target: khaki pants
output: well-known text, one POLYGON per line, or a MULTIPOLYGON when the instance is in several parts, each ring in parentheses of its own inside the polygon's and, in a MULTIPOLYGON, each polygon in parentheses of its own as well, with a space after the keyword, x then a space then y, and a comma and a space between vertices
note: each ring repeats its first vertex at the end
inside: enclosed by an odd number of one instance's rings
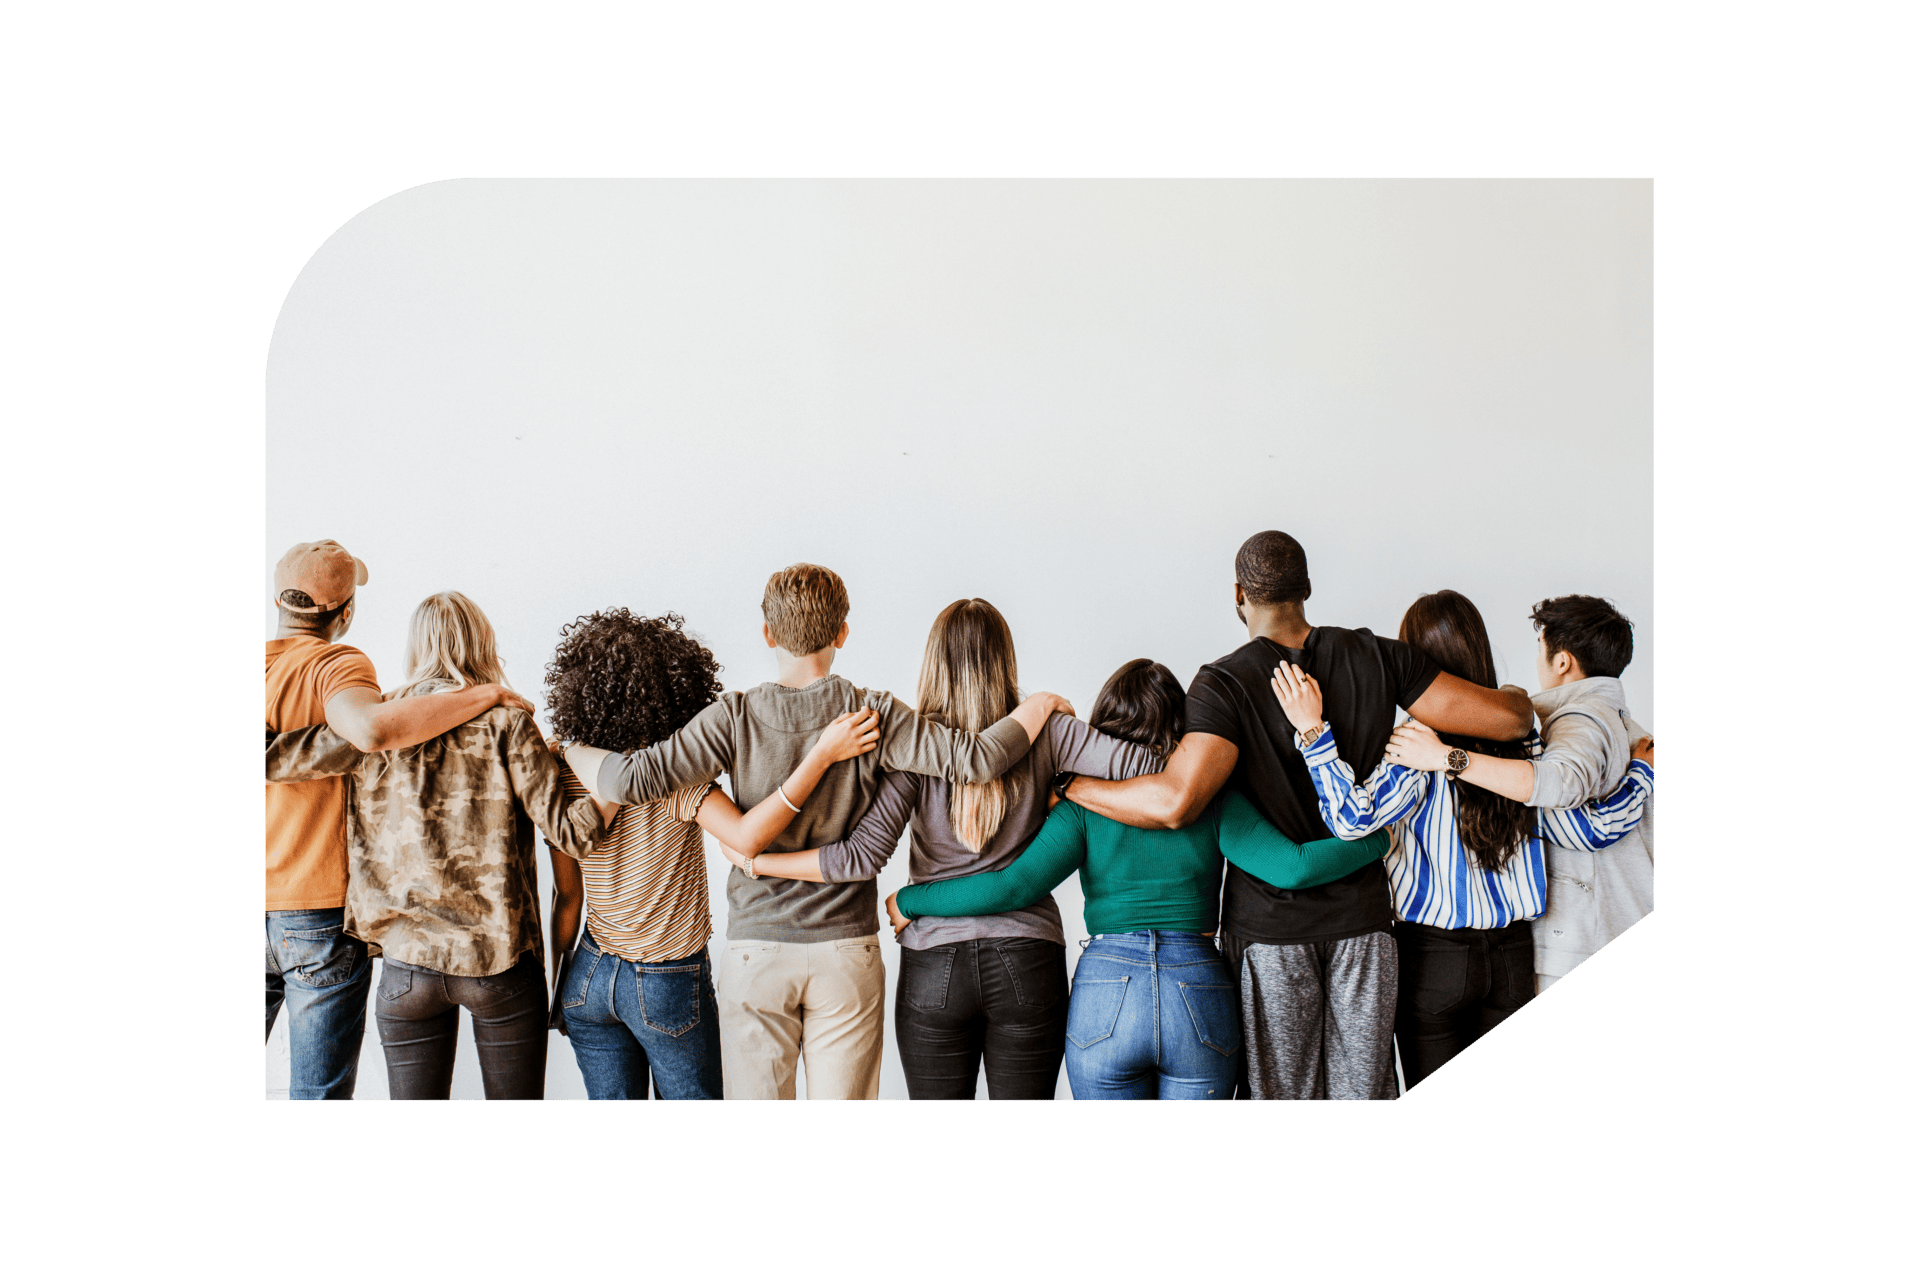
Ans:
POLYGON ((740 940, 727 942, 716 969, 725 1099, 795 1099, 796 1064, 804 1053, 809 1099, 877 1099, 883 1044, 886 975, 876 935, 815 943, 783 943, 740 940))

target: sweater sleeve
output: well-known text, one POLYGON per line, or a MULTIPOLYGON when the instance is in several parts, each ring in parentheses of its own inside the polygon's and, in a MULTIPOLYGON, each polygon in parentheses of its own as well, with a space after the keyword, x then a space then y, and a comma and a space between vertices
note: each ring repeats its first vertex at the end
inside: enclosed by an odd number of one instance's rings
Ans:
POLYGON ((1026 753, 1030 745, 1025 729, 1009 715, 978 733, 957 730, 928 719, 889 695, 880 695, 872 700, 883 702, 879 764, 886 770, 916 773, 958 783, 983 783, 1000 776, 1026 753))
POLYGON ((1391 842, 1386 832, 1376 831, 1358 840, 1329 839, 1300 844, 1290 839, 1267 822, 1239 792, 1230 789, 1224 792, 1217 816, 1219 848, 1228 861, 1257 878, 1280 889, 1304 889, 1336 881, 1385 856, 1391 842))
POLYGON ((1110 780, 1124 780, 1162 769, 1162 758, 1151 748, 1103 733, 1077 718, 1056 713, 1048 721, 1044 734, 1053 753, 1056 773, 1070 773, 1110 780))
POLYGON ((305 728, 275 734, 270 731, 267 739, 265 761, 266 783, 303 782, 346 774, 355 771, 365 757, 354 745, 322 722, 305 728))
POLYGON ((889 773, 883 776, 878 794, 853 830, 843 839, 821 847, 818 851, 819 870, 823 881, 831 884, 874 879, 888 862, 917 807, 919 795, 916 775, 909 773, 889 773))
POLYGON ((605 830, 599 808, 585 795, 570 799, 563 779, 564 766, 545 744, 531 715, 517 709, 509 712, 502 743, 506 766, 514 793, 549 845, 577 859, 591 852, 605 830))
POLYGON ((606 757, 599 767, 595 790, 610 803, 637 804, 660 800, 687 786, 710 781, 731 770, 734 738, 734 697, 725 697, 702 710, 671 736, 644 749, 606 757))
POLYGON ((1340 840, 1355 840, 1412 814, 1425 799, 1433 775, 1382 761, 1362 784, 1355 781, 1351 766, 1339 757, 1331 726, 1327 727, 1310 747, 1301 749, 1316 791, 1321 815, 1328 829, 1340 840))
POLYGON ((1564 711, 1550 720, 1544 728, 1545 749, 1534 760, 1534 789, 1527 803, 1538 809, 1562 809, 1578 806, 1595 797, 1605 782, 1608 736, 1598 721, 1583 711, 1564 711))
POLYGON ((1001 870, 910 885, 897 892, 896 905, 910 919, 928 916, 950 917, 992 915, 1032 905, 1069 877, 1084 861, 1087 847, 1084 811, 1068 801, 1057 804, 1029 845, 1014 862, 1001 870))
POLYGON ((1592 852, 1605 848, 1618 841, 1638 826, 1653 788, 1653 768, 1644 761, 1635 760, 1630 765, 1619 786, 1609 795, 1572 808, 1537 810, 1540 834, 1561 847, 1592 852))

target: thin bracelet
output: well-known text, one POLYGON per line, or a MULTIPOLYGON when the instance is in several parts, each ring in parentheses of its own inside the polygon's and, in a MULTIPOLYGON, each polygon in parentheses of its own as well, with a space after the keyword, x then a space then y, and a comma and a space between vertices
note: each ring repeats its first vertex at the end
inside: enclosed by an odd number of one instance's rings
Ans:
POLYGON ((784 784, 780 784, 776 789, 777 794, 784 804, 795 814, 802 812, 801 807, 793 804, 784 791, 784 784))

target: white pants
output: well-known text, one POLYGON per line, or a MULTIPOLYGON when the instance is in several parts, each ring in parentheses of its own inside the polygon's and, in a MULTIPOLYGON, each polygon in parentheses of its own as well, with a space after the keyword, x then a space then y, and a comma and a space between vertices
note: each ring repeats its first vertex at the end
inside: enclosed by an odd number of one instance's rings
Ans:
POLYGON ((809 1099, 877 1099, 884 1031, 885 973, 876 933, 864 937, 811 943, 728 941, 715 964, 725 1099, 795 1099, 796 1065, 804 1054, 809 1099))

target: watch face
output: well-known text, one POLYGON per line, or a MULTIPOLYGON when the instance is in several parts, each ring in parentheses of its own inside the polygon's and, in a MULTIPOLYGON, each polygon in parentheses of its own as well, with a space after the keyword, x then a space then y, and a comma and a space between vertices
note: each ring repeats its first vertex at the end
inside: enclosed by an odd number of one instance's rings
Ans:
POLYGON ((1468 765, 1468 754, 1464 749, 1454 748, 1449 751, 1447 762, 1449 770, 1455 773, 1462 772, 1468 765))

